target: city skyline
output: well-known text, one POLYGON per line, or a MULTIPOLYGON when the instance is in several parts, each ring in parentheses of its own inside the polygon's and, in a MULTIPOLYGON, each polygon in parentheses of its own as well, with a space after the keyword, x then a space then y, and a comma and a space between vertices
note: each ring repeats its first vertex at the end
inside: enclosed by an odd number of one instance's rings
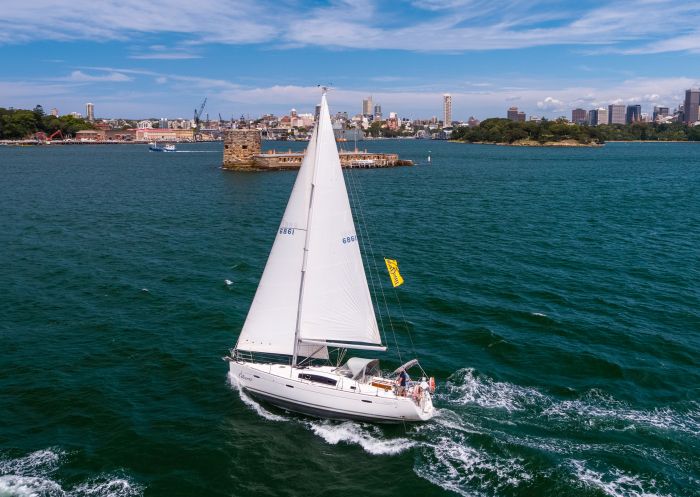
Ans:
POLYGON ((166 9, 136 1, 94 3, 78 0, 54 10, 48 0, 28 4, 6 6, 0 18, 3 28, 0 41, 5 70, 0 75, 0 107, 30 108, 38 104, 62 113, 85 112, 85 102, 95 103, 95 117, 143 118, 160 116, 190 118, 205 96, 212 117, 287 113, 291 107, 312 111, 318 99, 318 83, 334 86, 329 99, 333 110, 361 113, 360 103, 370 95, 386 111, 417 119, 443 115, 442 94, 452 94, 452 119, 464 121, 471 115, 482 118, 504 115, 504 109, 514 106, 529 114, 552 118, 569 114, 573 108, 598 109, 612 104, 639 105, 649 115, 655 106, 676 107, 684 102, 686 88, 700 87, 700 80, 690 71, 700 60, 700 7, 690 2, 614 2, 602 7, 596 2, 580 2, 575 6, 553 6, 545 2, 513 3, 497 8, 481 0, 385 4, 374 2, 317 2, 301 5, 293 1, 266 3, 201 1, 196 4, 172 1, 166 9))

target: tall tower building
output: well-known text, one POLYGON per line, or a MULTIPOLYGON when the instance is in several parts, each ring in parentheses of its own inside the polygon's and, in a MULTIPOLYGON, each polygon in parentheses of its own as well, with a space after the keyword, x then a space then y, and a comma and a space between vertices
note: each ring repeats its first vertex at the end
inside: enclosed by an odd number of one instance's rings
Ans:
POLYGON ((629 124, 641 121, 641 105, 628 105, 626 113, 626 122, 629 124))
POLYGON ((626 124, 626 109, 625 105, 619 104, 613 104, 608 106, 608 124, 626 124))
POLYGON ((659 106, 655 106, 653 112, 653 121, 656 121, 661 118, 667 117, 670 115, 669 112, 670 111, 669 107, 659 106))
POLYGON ((526 119, 526 114, 518 109, 518 107, 510 107, 507 111, 507 118, 512 121, 519 122, 524 122, 526 119))
POLYGON ((585 124, 587 121, 587 111, 584 109, 578 108, 572 110, 572 120, 571 118, 572 123, 577 124, 585 124))
POLYGON ((382 112, 381 105, 377 104, 375 105, 374 106, 374 120, 375 120, 379 121, 382 120, 382 112))
POLYGON ((443 127, 447 127, 451 126, 452 120, 452 98, 450 94, 443 94, 443 127))
POLYGON ((599 108, 598 110, 597 108, 597 120, 596 125, 603 125, 608 124, 609 120, 608 113, 608 109, 603 108, 599 108))
POLYGON ((94 104, 92 103, 87 103, 86 106, 86 112, 87 120, 90 121, 94 121, 94 104))
POLYGON ((687 124, 692 124, 700 120, 700 89, 688 89, 686 91, 684 105, 684 122, 687 124))
POLYGON ((363 99, 362 106, 362 114, 365 116, 371 116, 373 111, 373 106, 372 97, 370 96, 365 99, 363 99))

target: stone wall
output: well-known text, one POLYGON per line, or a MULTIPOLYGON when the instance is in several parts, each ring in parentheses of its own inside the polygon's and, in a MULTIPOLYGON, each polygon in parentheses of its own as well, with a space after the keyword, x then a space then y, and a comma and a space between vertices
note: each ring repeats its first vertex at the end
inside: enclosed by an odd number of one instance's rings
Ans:
POLYGON ((261 135, 258 130, 239 129, 235 130, 226 130, 224 137, 223 169, 252 169, 255 165, 255 156, 261 153, 261 135))

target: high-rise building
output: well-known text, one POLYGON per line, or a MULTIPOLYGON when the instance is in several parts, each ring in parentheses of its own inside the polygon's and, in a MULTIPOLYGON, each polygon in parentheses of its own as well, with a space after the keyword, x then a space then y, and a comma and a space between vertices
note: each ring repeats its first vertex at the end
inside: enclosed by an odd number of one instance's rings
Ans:
POLYGON ((597 108, 597 120, 596 125, 603 125, 608 124, 608 109, 603 108, 599 108, 598 110, 597 108))
POLYGON ((365 116, 370 116, 372 115, 373 107, 372 97, 370 96, 365 99, 363 99, 362 106, 362 114, 365 116))
POLYGON ((447 127, 451 126, 452 120, 452 98, 450 94, 443 94, 443 127, 447 127))
POLYGON ((512 121, 520 122, 524 122, 526 119, 526 115, 525 113, 518 110, 518 107, 510 107, 507 112, 507 118, 512 121))
POLYGON ((59 112, 57 108, 52 108, 50 112, 51 115, 58 118, 59 112))
POLYGON ((657 106, 654 107, 653 116, 653 121, 657 121, 657 119, 668 117, 670 115, 670 111, 669 107, 657 106))
POLYGON ((87 120, 90 121, 94 121, 94 104, 92 103, 87 103, 86 106, 86 110, 87 120))
POLYGON ((159 129, 168 129, 169 127, 169 123, 167 118, 160 118, 159 123, 159 129))
POLYGON ((598 109, 592 109, 588 111, 587 116, 587 123, 592 126, 596 126, 597 125, 598 115, 598 109))
POLYGON ((626 123, 629 124, 641 121, 641 105, 628 105, 626 111, 626 123))
POLYGON ((382 111, 381 106, 380 104, 376 104, 375 106, 374 104, 374 120, 379 121, 382 119, 382 111))
POLYGON ((692 124, 700 120, 700 89, 686 89, 683 113, 684 111, 684 122, 687 124, 692 124))
POLYGON ((625 105, 619 104, 612 104, 608 106, 608 124, 626 124, 626 109, 625 105))
POLYGON ((571 121, 575 124, 580 124, 578 125, 586 124, 587 122, 587 111, 584 109, 578 108, 572 110, 572 119, 571 121))

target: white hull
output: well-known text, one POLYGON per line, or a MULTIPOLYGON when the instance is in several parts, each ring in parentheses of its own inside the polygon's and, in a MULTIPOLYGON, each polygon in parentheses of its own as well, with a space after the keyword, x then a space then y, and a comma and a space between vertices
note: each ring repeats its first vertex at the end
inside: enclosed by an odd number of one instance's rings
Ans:
POLYGON ((424 390, 415 397, 410 394, 403 396, 397 395, 393 388, 388 390, 372 386, 372 380, 359 382, 334 373, 334 368, 327 366, 297 368, 287 365, 254 363, 230 360, 230 371, 240 387, 250 394, 272 404, 292 411, 319 417, 335 419, 349 419, 363 421, 393 423, 420 421, 427 421, 433 417, 434 409, 430 393, 424 390), (306 375, 321 376, 328 379, 329 385, 301 378, 299 374, 306 375))

